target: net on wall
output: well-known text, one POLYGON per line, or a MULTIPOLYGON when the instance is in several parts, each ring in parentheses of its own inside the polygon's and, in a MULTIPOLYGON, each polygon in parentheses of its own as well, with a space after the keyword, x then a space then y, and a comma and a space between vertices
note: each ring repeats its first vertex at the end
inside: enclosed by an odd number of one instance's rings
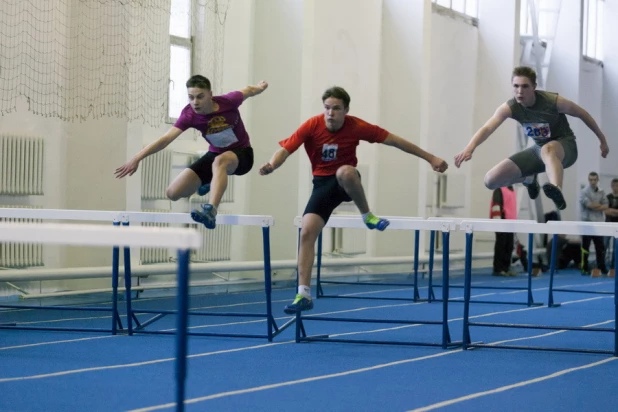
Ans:
MULTIPOLYGON (((105 117, 115 117, 141 121, 152 126, 159 125, 167 119, 168 89, 170 78, 170 20, 171 0, 0 0, 0 116, 16 111, 21 102, 26 102, 29 111, 44 117, 55 117, 68 121, 80 121, 105 117)), ((203 74, 212 79, 214 92, 219 91, 222 78, 224 25, 230 0, 195 0, 189 12, 192 29, 193 57, 192 72, 203 74)))

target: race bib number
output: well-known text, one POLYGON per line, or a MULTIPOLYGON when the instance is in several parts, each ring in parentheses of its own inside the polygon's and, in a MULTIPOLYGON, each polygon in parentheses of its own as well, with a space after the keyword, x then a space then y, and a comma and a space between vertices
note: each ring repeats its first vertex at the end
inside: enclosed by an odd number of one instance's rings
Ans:
POLYGON ((322 160, 325 161, 332 161, 336 159, 337 157, 338 144, 324 144, 322 150, 322 160))
POLYGON ((551 138, 551 133, 550 128, 548 123, 524 123, 523 125, 525 132, 527 136, 536 139, 547 139, 551 138))
POLYGON ((224 148, 234 143, 238 142, 238 139, 231 127, 220 132, 206 135, 206 139, 215 147, 224 148))

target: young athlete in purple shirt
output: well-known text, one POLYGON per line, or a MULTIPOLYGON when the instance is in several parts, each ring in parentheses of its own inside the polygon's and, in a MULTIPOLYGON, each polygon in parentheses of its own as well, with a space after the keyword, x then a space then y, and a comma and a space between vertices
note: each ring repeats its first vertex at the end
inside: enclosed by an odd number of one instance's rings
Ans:
POLYGON ((260 94, 269 86, 264 80, 254 86, 248 86, 241 90, 217 96, 212 95, 210 81, 203 76, 195 75, 186 82, 189 102, 174 125, 160 138, 143 149, 115 171, 116 178, 131 176, 137 169, 141 160, 165 148, 186 130, 192 128, 198 129, 209 144, 209 151, 177 176, 167 189, 166 194, 169 199, 175 201, 183 197, 189 197, 198 190, 200 195, 210 192, 210 203, 202 205, 202 210, 194 210, 190 213, 193 219, 211 229, 215 229, 217 209, 228 184, 228 175, 243 175, 249 172, 253 165, 253 151, 238 108, 247 98, 260 94))

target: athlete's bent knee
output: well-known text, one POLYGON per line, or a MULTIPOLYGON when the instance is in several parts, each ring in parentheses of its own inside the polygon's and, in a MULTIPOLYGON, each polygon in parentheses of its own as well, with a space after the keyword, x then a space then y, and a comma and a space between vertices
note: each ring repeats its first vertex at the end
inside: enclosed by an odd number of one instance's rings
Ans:
POLYGON ((166 195, 170 200, 175 201, 179 200, 181 197, 179 193, 174 189, 170 187, 168 187, 166 191, 166 195))
POLYGON ((494 177, 489 173, 487 173, 484 178, 484 183, 487 189, 494 190, 500 187, 500 186, 494 177))

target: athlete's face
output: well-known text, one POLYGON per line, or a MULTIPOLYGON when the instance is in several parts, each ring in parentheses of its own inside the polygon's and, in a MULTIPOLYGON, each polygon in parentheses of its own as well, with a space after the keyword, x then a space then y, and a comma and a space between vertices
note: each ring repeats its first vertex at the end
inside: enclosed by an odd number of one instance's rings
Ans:
POLYGON ((516 101, 524 106, 531 106, 534 104, 535 98, 534 92, 536 88, 536 85, 532 83, 530 79, 526 77, 520 76, 515 76, 512 80, 513 91, 516 101))
POLYGON ((188 98, 189 102, 195 113, 210 113, 212 104, 212 92, 206 89, 199 88, 193 87, 187 88, 188 94, 188 98))
POLYGON ((327 129, 332 132, 339 130, 343 126, 345 119, 347 113, 349 108, 345 108, 343 100, 332 97, 330 97, 323 101, 324 109, 324 117, 327 129))

